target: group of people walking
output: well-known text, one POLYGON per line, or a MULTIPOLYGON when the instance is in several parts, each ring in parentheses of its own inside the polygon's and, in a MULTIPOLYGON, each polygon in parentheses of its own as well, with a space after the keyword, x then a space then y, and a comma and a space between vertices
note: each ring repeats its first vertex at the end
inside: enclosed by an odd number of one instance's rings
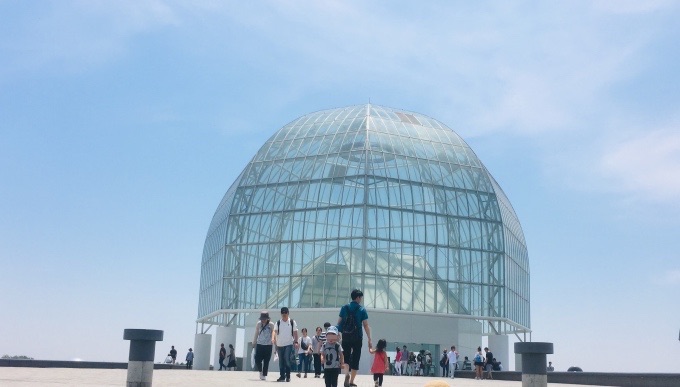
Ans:
POLYGON ((442 366, 442 377, 449 377, 453 379, 455 375, 455 372, 458 368, 459 352, 457 351, 455 346, 451 346, 450 351, 443 350, 442 357, 440 361, 440 365, 442 366))
POLYGON ((475 375, 475 379, 479 380, 484 379, 493 379, 492 371, 496 370, 498 371, 502 370, 501 364, 494 358, 493 354, 488 347, 484 347, 485 354, 482 353, 481 347, 477 347, 477 352, 474 357, 475 375), (486 375, 484 375, 484 371, 486 371, 486 375))
POLYGON ((371 369, 376 387, 382 386, 383 376, 389 369, 389 364, 385 350, 386 340, 379 340, 376 347, 373 346, 367 311, 361 304, 363 300, 363 292, 356 288, 350 293, 351 301, 340 309, 338 320, 336 326, 327 321, 322 327, 316 327, 314 336, 310 337, 306 328, 298 329, 297 322, 291 318, 289 308, 285 307, 281 308, 281 318, 273 323, 267 311, 262 311, 256 325, 252 343, 255 352, 254 359, 261 380, 266 380, 270 360, 277 356, 279 363, 279 375, 278 382, 290 382, 293 369, 297 366, 296 376, 306 378, 311 369, 311 364, 313 360, 315 378, 321 378, 322 370, 326 387, 337 387, 340 374, 344 374, 344 387, 357 387, 355 379, 359 366, 365 331, 369 353, 373 354, 374 360, 371 369))
POLYGON ((229 343, 229 352, 227 364, 225 366, 224 362, 227 357, 226 348, 224 347, 224 343, 221 343, 219 354, 219 363, 220 367, 219 370, 228 370, 232 371, 236 370, 236 359, 233 345, 229 343))
MULTIPOLYGON (((394 375, 425 376, 429 376, 434 368, 432 355, 429 351, 422 349, 418 352, 409 351, 405 344, 402 348, 396 347, 396 353, 394 361, 394 375)), ((458 367, 458 362, 459 354, 455 346, 452 346, 450 351, 443 350, 439 363, 441 367, 443 377, 454 377, 454 372, 458 367)))
MULTIPOLYGON (((374 348, 366 309, 362 305, 364 292, 355 288, 351 293, 351 301, 340 308, 338 319, 335 325, 328 322, 316 327, 313 337, 309 336, 307 328, 298 329, 298 324, 290 315, 289 307, 280 308, 281 318, 273 322, 268 311, 262 311, 256 324, 252 341, 254 365, 262 381, 267 379, 270 361, 278 359, 279 365, 279 377, 276 382, 291 382, 291 373, 295 372, 298 378, 307 378, 313 368, 314 378, 321 378, 322 373, 326 387, 338 387, 340 375, 344 375, 343 387, 357 387, 355 380, 359 366, 365 333, 367 340, 368 351, 373 357, 371 369, 375 387, 382 386, 384 375, 390 372, 390 365, 386 350, 387 341, 381 338, 374 348)), ((405 344, 402 348, 397 347, 394 368, 394 375, 416 375, 419 368, 424 376, 427 363, 427 352, 423 349, 419 354, 420 358, 408 351, 405 344), (411 360, 414 356, 418 360, 418 366, 411 360)), ((451 346, 450 351, 443 350, 440 360, 443 377, 454 378, 455 372, 458 368, 459 354, 455 346, 451 346)), ((488 348, 484 357, 479 347, 474 360, 476 378, 481 379, 483 367, 488 371, 487 378, 491 380, 491 372, 496 362, 488 348)), ((229 355, 222 343, 219 356, 221 369, 236 369, 234 346, 229 344, 229 355)), ((187 357, 187 368, 191 367, 189 357, 193 360, 193 354, 190 348, 187 357)), ((432 362, 432 355, 429 353, 429 366, 432 362)), ((465 362, 470 363, 466 355, 465 362)))
MULTIPOLYGON (((229 354, 228 361, 227 365, 223 364, 227 356, 225 348, 223 342, 220 349, 219 356, 220 371, 224 369, 227 370, 236 370, 236 361, 233 344, 229 344, 229 354)), ((188 370, 193 368, 194 353, 192 348, 189 348, 186 357, 185 355, 186 367, 188 370)), ((177 355, 177 351, 173 344, 165 361, 174 365, 176 362, 177 355)))

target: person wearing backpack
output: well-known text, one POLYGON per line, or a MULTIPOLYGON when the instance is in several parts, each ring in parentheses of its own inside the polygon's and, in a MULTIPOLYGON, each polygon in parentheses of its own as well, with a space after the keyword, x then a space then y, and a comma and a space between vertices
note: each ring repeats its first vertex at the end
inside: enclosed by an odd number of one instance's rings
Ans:
POLYGON ((449 366, 447 353, 445 348, 442 353, 442 356, 439 363, 440 363, 441 368, 442 372, 442 377, 448 377, 449 371, 449 366))
POLYGON ((483 377, 483 373, 482 369, 484 365, 484 358, 482 354, 482 350, 481 347, 478 347, 477 352, 474 357, 475 373, 475 379, 480 381, 483 377))
POLYGON ((351 297, 352 301, 341 308, 337 325, 338 329, 341 333, 341 341, 344 358, 343 372, 345 374, 344 387, 354 387, 358 386, 354 382, 359 365, 363 340, 363 331, 365 330, 368 342, 368 349, 372 348, 371 333, 366 309, 361 304, 364 296, 362 291, 358 289, 354 289, 351 293, 351 297))
POLYGON ((289 311, 288 307, 281 307, 281 319, 277 322, 272 339, 272 343, 277 346, 277 352, 279 359, 280 376, 276 382, 290 382, 291 369, 295 360, 295 352, 298 346, 298 329, 295 321, 289 318, 289 311))

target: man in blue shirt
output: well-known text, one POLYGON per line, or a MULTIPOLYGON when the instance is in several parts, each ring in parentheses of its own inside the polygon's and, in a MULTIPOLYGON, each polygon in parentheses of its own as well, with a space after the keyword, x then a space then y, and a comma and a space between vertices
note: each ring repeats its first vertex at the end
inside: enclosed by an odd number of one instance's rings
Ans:
POLYGON ((358 386, 354 382, 359 365, 361 354, 361 350, 363 339, 363 330, 365 330, 368 341, 368 349, 372 348, 372 344, 370 327, 368 321, 368 315, 366 310, 361 304, 363 300, 363 292, 358 289, 354 289, 351 293, 351 297, 352 301, 341 308, 337 326, 339 331, 342 332, 342 346, 344 357, 344 362, 343 371, 345 375, 344 387, 354 387, 358 386))

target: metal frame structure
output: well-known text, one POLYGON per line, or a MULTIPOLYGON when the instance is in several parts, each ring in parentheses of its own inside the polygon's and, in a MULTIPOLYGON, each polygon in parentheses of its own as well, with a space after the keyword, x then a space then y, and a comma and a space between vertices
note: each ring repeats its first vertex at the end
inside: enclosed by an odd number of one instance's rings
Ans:
POLYGON ((202 262, 197 330, 204 332, 213 325, 243 325, 247 314, 284 305, 302 310, 334 310, 345 302, 350 288, 363 288, 367 307, 399 314, 441 315, 483 321, 484 335, 507 334, 530 334, 528 253, 519 221, 503 191, 471 149, 455 132, 436 120, 423 115, 369 104, 318 112, 303 116, 280 129, 265 143, 224 196, 215 213, 206 238, 202 262))

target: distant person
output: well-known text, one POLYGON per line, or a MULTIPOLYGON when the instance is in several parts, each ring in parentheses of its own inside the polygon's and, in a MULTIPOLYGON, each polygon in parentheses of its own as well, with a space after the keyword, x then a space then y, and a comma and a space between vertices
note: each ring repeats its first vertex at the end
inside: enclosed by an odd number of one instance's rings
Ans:
POLYGON ((483 369, 484 363, 484 358, 482 352, 481 347, 477 347, 477 352, 474 357, 475 375, 475 379, 477 380, 481 380, 483 376, 482 367, 483 369))
POLYGON ((258 323, 256 324, 254 336, 252 341, 253 349, 255 352, 255 361, 256 369, 259 371, 261 380, 266 380, 270 359, 272 358, 273 348, 273 341, 272 337, 275 328, 274 323, 271 322, 268 311, 262 311, 258 323))
POLYGON ((326 335, 328 330, 331 326, 331 323, 329 322, 325 322, 323 326, 323 329, 321 334, 319 338, 320 344, 321 345, 325 343, 326 341, 326 335))
POLYGON ((320 346, 324 343, 321 340, 321 335, 324 330, 320 327, 316 327, 315 334, 312 338, 312 353, 315 373, 314 378, 320 378, 321 372, 320 350, 320 346))
POLYGON ((174 346, 171 346, 171 351, 170 349, 169 355, 170 355, 172 360, 172 364, 174 364, 176 363, 177 351, 174 346))
POLYGON ((334 326, 330 326, 327 332, 326 340, 321 349, 321 360, 324 366, 324 378, 326 387, 338 387, 338 379, 342 365, 345 363, 342 347, 341 345, 337 343, 338 337, 338 329, 334 326))
POLYGON ((341 344, 343 348, 345 378, 344 387, 357 387, 354 383, 360 360, 363 335, 363 329, 366 333, 368 342, 368 349, 372 348, 371 333, 366 309, 361 304, 365 295, 358 288, 351 291, 351 302, 343 306, 340 310, 337 326, 341 328, 342 335, 341 340, 341 344))
POLYGON ((288 307, 281 307, 281 319, 277 321, 272 340, 272 342, 277 348, 277 352, 279 359, 280 376, 277 382, 290 382, 290 376, 292 367, 295 360, 295 351, 298 346, 298 331, 296 322, 289 317, 289 311, 288 307))
POLYGON ((229 344, 229 353, 227 366, 227 370, 234 371, 235 371, 237 367, 234 348, 232 344, 229 344))
POLYGON ((555 371, 554 370, 554 366, 553 368, 552 362, 549 362, 548 367, 547 365, 546 371, 551 372, 555 371))
POLYGON ((458 364, 459 354, 455 346, 451 346, 450 350, 447 354, 447 359, 449 364, 450 376, 453 379, 455 375, 455 370, 459 369, 458 368, 458 364))
POLYGON ((440 364, 442 372, 442 377, 448 377, 449 371, 449 366, 447 352, 444 348, 440 360, 440 364))
POLYGON ((502 366, 501 362, 496 360, 496 358, 493 358, 493 371, 502 371, 502 366))
POLYGON ((402 375, 408 375, 408 363, 410 354, 408 350, 406 345, 403 345, 402 355, 401 360, 401 369, 402 375))
MULTIPOLYGON (((323 329, 321 334, 319 338, 319 345, 318 350, 320 354, 321 352, 321 346, 326 343, 326 335, 328 330, 331 326, 331 322, 325 322, 323 325, 323 329)), ((325 369, 324 368, 324 364, 325 363, 321 362, 321 370, 325 369)))
POLYGON ((371 370, 373 377, 375 387, 380 387, 382 386, 384 374, 389 370, 389 363, 385 349, 387 344, 385 339, 379 339, 379 340, 375 349, 369 347, 369 353, 373 354, 374 358, 371 370))
POLYGON ((309 372, 311 356, 312 352, 312 340, 307 334, 308 331, 306 327, 301 329, 302 335, 298 340, 298 367, 296 377, 301 378, 301 374, 304 370, 304 378, 307 378, 307 373, 309 372))
POLYGON ((224 365, 224 361, 226 357, 226 350, 223 343, 219 344, 221 345, 219 353, 219 362, 220 366, 219 371, 221 371, 223 369, 227 370, 227 366, 224 365))
POLYGON ((417 375, 417 371, 416 367, 417 363, 416 355, 415 351, 410 351, 409 354, 407 365, 407 371, 408 375, 412 376, 417 375))
POLYGON ((465 356, 464 358, 463 365, 462 369, 465 370, 472 370, 472 364, 468 357, 469 356, 465 356))
POLYGON ((188 352, 186 356, 186 368, 188 369, 192 369, 194 357, 194 352, 193 354, 192 348, 189 348, 188 352))
POLYGON ((421 349, 418 354, 416 358, 417 362, 416 371, 416 375, 421 376, 425 376, 425 369, 426 361, 425 350, 421 349))
POLYGON ((401 374, 401 360, 403 352, 401 351, 400 347, 396 346, 396 352, 394 366, 394 374, 398 376, 402 375, 401 374))
POLYGON ((493 354, 489 349, 488 347, 485 347, 484 350, 486 354, 485 365, 485 369, 487 373, 486 375, 486 379, 492 380, 493 363, 494 359, 493 354))

